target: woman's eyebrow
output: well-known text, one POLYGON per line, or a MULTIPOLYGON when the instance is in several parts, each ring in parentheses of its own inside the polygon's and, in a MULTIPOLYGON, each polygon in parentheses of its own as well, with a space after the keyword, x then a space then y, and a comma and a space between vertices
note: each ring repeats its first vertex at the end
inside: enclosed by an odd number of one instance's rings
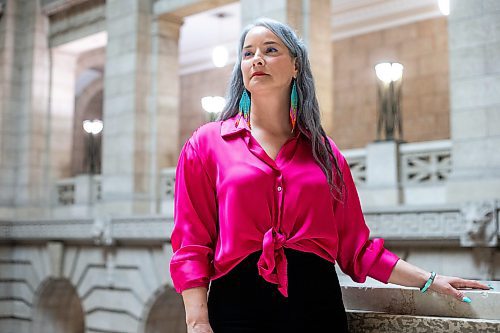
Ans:
MULTIPOLYGON (((267 41, 263 43, 265 45, 278 44, 276 41, 267 41)), ((242 48, 244 49, 250 48, 253 46, 251 45, 247 45, 242 48)))

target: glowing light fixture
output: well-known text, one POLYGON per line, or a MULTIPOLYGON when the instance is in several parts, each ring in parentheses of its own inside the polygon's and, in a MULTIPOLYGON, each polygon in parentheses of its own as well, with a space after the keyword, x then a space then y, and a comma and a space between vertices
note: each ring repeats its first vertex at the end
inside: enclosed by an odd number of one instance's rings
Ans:
POLYGON ((103 123, 101 120, 95 119, 93 120, 85 120, 83 123, 83 127, 85 131, 86 132, 90 134, 98 134, 102 131, 103 127, 103 123))
POLYGON ((401 112, 401 108, 403 65, 399 63, 386 63, 377 64, 374 69, 379 80, 377 86, 378 94, 377 141, 384 140, 395 140, 402 141, 403 138, 401 112))
POLYGON ((227 64, 229 56, 227 49, 223 46, 218 46, 213 49, 212 54, 212 60, 215 66, 221 68, 219 67, 223 67, 227 64))
POLYGON ((103 122, 97 118, 93 120, 83 120, 83 127, 84 131, 88 134, 87 137, 88 156, 87 163, 86 161, 89 174, 93 175, 99 172, 100 168, 100 147, 98 134, 103 130, 103 122))
POLYGON ((383 82, 388 84, 388 83, 400 80, 402 78, 403 70, 403 65, 399 63, 380 63, 375 66, 375 69, 377 77, 383 82))
POLYGON ((440 10, 443 15, 448 16, 450 13, 450 0, 438 0, 438 5, 440 10))
POLYGON ((203 109, 209 113, 217 113, 221 112, 224 107, 226 103, 225 99, 223 97, 217 96, 206 96, 201 99, 201 102, 203 109))

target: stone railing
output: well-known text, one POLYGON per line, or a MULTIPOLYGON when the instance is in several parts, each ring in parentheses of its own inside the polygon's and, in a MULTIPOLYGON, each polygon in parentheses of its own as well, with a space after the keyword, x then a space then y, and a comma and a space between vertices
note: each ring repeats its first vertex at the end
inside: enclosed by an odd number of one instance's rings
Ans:
POLYGON ((370 144, 366 148, 347 150, 343 152, 350 166, 353 177, 360 193, 362 201, 369 206, 384 206, 430 204, 444 204, 446 200, 446 181, 451 171, 451 142, 447 140, 414 143, 398 143, 383 142, 370 144), (387 202, 380 201, 383 197, 392 198, 387 202), (393 191, 392 194, 387 193, 388 189, 393 191), (386 147, 381 149, 381 145, 386 147))
POLYGON ((74 177, 69 179, 61 179, 56 182, 56 200, 58 205, 66 206, 75 204, 75 194, 76 182, 74 177))
POLYGON ((175 178, 175 174, 176 168, 166 168, 161 170, 160 177, 160 189, 159 202, 158 206, 160 207, 160 213, 169 215, 173 214, 173 204, 174 196, 175 178))
MULTIPOLYGON (((413 143, 404 143, 399 145, 399 163, 401 179, 400 180, 404 186, 413 185, 438 184, 446 181, 451 171, 451 141, 447 140, 435 141, 413 143)), ((366 178, 368 166, 366 160, 366 149, 357 149, 345 150, 344 154, 349 164, 354 180, 358 186, 362 186, 366 184, 366 178)))
POLYGON ((129 241, 141 240, 143 244, 166 242, 173 228, 173 219, 169 219, 164 216, 149 216, 145 217, 137 216, 128 218, 126 217, 114 217, 103 215, 93 219, 89 218, 75 219, 48 219, 5 221, 0 221, 0 242, 11 241, 37 241, 55 239, 68 242, 77 241, 78 243, 109 244, 113 244, 118 241, 123 245, 129 241))
MULTIPOLYGON (((347 276, 340 274, 339 278, 351 332, 377 333, 392 332, 430 332, 434 333, 463 332, 500 332, 500 281, 484 281, 494 286, 492 291, 465 290, 465 295, 472 300, 471 304, 462 303, 449 297, 429 292, 423 295, 417 288, 408 288, 390 284, 386 285, 370 279, 362 284, 355 283, 347 276)), ((125 251, 130 247, 131 254, 139 247, 148 247, 162 245, 167 248, 174 221, 163 216, 125 217, 118 218, 104 216, 93 219, 28 220, 20 221, 0 221, 0 245, 15 246, 49 243, 55 241, 64 243, 64 248, 71 248, 72 244, 83 245, 80 255, 83 261, 87 250, 95 256, 95 252, 91 251, 94 246, 114 246, 104 253, 114 253, 119 247, 125 251)), ((460 239, 460 233, 465 231, 460 211, 456 208, 448 207, 440 210, 436 209, 421 212, 405 210, 368 212, 367 221, 375 236, 390 231, 385 221, 398 221, 392 225, 402 223, 398 233, 387 234, 389 240, 423 239, 433 237, 438 241, 440 232, 447 238, 460 239), (427 221, 424 229, 418 229, 422 221, 427 221), (419 213, 426 218, 418 219, 419 213)), ((167 270, 168 258, 156 261, 157 270, 167 270)), ((114 276, 113 255, 105 267, 114 276)), ((498 205, 494 214, 498 217, 498 205)))
POLYGON ((348 317, 350 332, 377 333, 414 332, 500 332, 500 326, 500 286, 500 282, 488 281, 482 281, 492 286, 493 290, 484 291, 480 290, 465 290, 464 294, 473 301, 469 304, 461 302, 451 297, 439 295, 431 291, 423 294, 416 288, 408 288, 390 284, 386 285, 374 280, 361 284, 355 283, 348 279, 342 279, 341 284, 344 303, 348 317))
POLYGON ((83 205, 91 205, 101 200, 101 175, 80 175, 73 178, 64 179, 56 181, 56 205, 60 206, 83 205))
POLYGON ((406 186, 413 185, 434 184, 446 181, 451 171, 451 142, 447 140, 443 141, 439 141, 405 144, 400 144, 400 156, 401 178, 402 183, 406 186))
MULTIPOLYGON (((451 145, 449 140, 402 144, 398 145, 399 186, 404 193, 404 201, 399 204, 432 203, 444 204, 445 190, 445 183, 451 170, 451 145)), ((91 206, 101 200, 101 176, 80 175, 74 178, 59 180, 56 184, 56 207, 86 205, 91 206)), ((367 161, 367 148, 361 149, 355 149, 343 151, 350 166, 353 177, 361 192, 368 187, 374 190, 366 176, 371 173, 367 161)), ((161 169, 157 199, 158 213, 167 214, 172 213, 172 207, 175 181, 175 168, 161 169)), ((372 175, 377 173, 371 172, 372 175)))
POLYGON ((354 180, 357 186, 366 184, 366 167, 367 169, 366 160, 366 149, 352 149, 344 151, 344 154, 347 160, 354 180))

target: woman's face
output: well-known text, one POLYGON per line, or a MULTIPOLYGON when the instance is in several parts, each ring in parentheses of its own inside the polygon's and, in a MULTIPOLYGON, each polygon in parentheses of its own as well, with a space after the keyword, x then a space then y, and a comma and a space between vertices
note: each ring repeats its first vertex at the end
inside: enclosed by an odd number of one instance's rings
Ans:
POLYGON ((254 94, 260 91, 268 92, 272 90, 289 90, 292 78, 297 76, 297 71, 295 65, 295 59, 291 57, 288 49, 278 37, 268 29, 264 27, 258 26, 251 29, 247 34, 244 41, 242 52, 241 68, 244 84, 247 90, 254 94))

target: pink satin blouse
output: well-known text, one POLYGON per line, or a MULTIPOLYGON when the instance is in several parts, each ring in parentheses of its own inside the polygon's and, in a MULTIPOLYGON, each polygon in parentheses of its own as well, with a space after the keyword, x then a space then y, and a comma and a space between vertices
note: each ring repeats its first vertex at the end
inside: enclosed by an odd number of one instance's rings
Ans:
POLYGON ((176 172, 174 214, 174 226, 171 238, 173 254, 170 264, 170 271, 176 291, 180 293, 185 289, 203 286, 208 288, 209 282, 226 274, 249 254, 262 249, 258 265, 259 274, 270 283, 274 283, 283 295, 287 297, 287 261, 283 247, 313 253, 333 263, 337 262, 342 270, 357 282, 363 282, 370 276, 386 284, 393 268, 399 258, 385 248, 383 239, 369 239, 369 230, 366 226, 355 186, 347 162, 333 142, 329 139, 343 175, 347 193, 343 204, 331 198, 326 177, 313 158, 311 146, 306 137, 298 132, 282 146, 275 160, 271 159, 253 136, 243 119, 236 125, 238 115, 227 120, 205 124, 196 130, 181 151, 176 172))

